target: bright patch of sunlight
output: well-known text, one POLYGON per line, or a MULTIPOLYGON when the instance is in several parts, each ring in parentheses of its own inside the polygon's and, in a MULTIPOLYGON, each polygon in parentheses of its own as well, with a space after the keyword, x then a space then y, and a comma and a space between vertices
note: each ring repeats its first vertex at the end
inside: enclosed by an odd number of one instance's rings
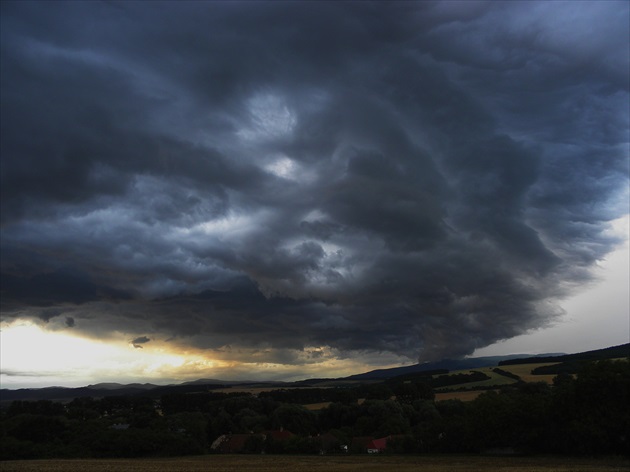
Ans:
MULTIPOLYGON (((3 324, 0 334, 0 369, 3 388, 19 388, 25 386, 38 387, 56 385, 73 386, 84 385, 91 382, 114 381, 131 382, 139 378, 154 378, 159 381, 165 378, 177 378, 178 370, 194 361, 205 368, 213 367, 213 363, 206 359, 197 359, 198 356, 183 356, 160 347, 152 347, 147 345, 142 349, 136 349, 128 341, 112 342, 103 342, 75 336, 62 332, 45 330, 33 322, 22 321, 11 324, 3 324)), ((189 372, 192 376, 196 372, 189 372)))

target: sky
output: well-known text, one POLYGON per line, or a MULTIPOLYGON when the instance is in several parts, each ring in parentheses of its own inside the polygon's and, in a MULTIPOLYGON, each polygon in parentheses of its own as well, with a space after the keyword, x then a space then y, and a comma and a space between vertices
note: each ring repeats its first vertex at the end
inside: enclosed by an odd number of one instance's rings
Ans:
POLYGON ((337 377, 379 368, 474 355, 584 351, 629 342, 628 273, 629 156, 630 150, 629 3, 625 1, 219 2, 5 2, 0 2, 1 78, 1 335, 0 380, 3 388, 55 385, 75 386, 106 381, 168 383, 202 378, 290 380, 314 377, 337 377))

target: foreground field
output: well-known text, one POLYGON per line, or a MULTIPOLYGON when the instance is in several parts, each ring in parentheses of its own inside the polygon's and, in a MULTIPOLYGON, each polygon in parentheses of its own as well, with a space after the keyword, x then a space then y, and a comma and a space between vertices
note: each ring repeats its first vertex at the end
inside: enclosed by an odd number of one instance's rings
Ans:
POLYGON ((402 472, 420 471, 427 472, 466 472, 491 470, 495 472, 565 472, 624 471, 630 470, 630 460, 616 459, 583 459, 552 457, 536 457, 532 458, 516 457, 444 456, 356 456, 318 456, 213 455, 170 459, 108 460, 59 460, 13 461, 0 462, 0 471, 5 472, 37 472, 41 471, 54 472, 161 472, 165 471, 180 472, 210 471, 217 472, 239 471, 274 472, 280 470, 284 472, 295 472, 307 470, 313 472, 391 471, 402 472))

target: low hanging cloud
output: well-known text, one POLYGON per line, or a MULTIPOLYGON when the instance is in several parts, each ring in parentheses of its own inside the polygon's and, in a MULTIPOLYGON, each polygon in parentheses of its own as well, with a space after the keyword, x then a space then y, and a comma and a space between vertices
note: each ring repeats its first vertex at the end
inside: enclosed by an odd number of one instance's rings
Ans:
MULTIPOLYGON (((556 303, 589 281, 594 264, 621 243, 606 232, 611 221, 628 213, 628 4, 624 2, 447 2, 195 3, 2 3, 2 156, 1 193, 3 318, 66 316, 67 325, 95 336, 142 332, 202 349, 268 349, 267 358, 311 348, 331 348, 338 357, 358 351, 390 353, 420 360, 466 355, 481 347, 548 325, 563 313, 556 303)), ((142 335, 131 342, 137 348, 151 339, 142 335)), ((305 362, 288 354, 283 363, 305 362)))
POLYGON ((138 349, 142 349, 143 347, 142 345, 147 343, 151 341, 151 339, 146 336, 140 336, 130 341, 130 342, 134 348, 138 349))

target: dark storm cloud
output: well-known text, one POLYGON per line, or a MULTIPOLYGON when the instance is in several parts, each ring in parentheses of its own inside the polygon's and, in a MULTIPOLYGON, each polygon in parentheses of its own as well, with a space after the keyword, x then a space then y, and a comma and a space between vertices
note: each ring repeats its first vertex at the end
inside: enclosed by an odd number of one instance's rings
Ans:
POLYGON ((284 362, 303 362, 286 351, 327 345, 341 354, 355 350, 384 351, 424 359, 468 354, 475 349, 547 324, 561 312, 555 303, 590 278, 590 268, 620 242, 606 235, 608 222, 628 212, 628 3, 451 2, 408 3, 277 2, 69 3, 2 2, 2 300, 4 318, 66 316, 67 325, 93 333, 144 332, 214 350, 232 346, 261 349, 284 362))

